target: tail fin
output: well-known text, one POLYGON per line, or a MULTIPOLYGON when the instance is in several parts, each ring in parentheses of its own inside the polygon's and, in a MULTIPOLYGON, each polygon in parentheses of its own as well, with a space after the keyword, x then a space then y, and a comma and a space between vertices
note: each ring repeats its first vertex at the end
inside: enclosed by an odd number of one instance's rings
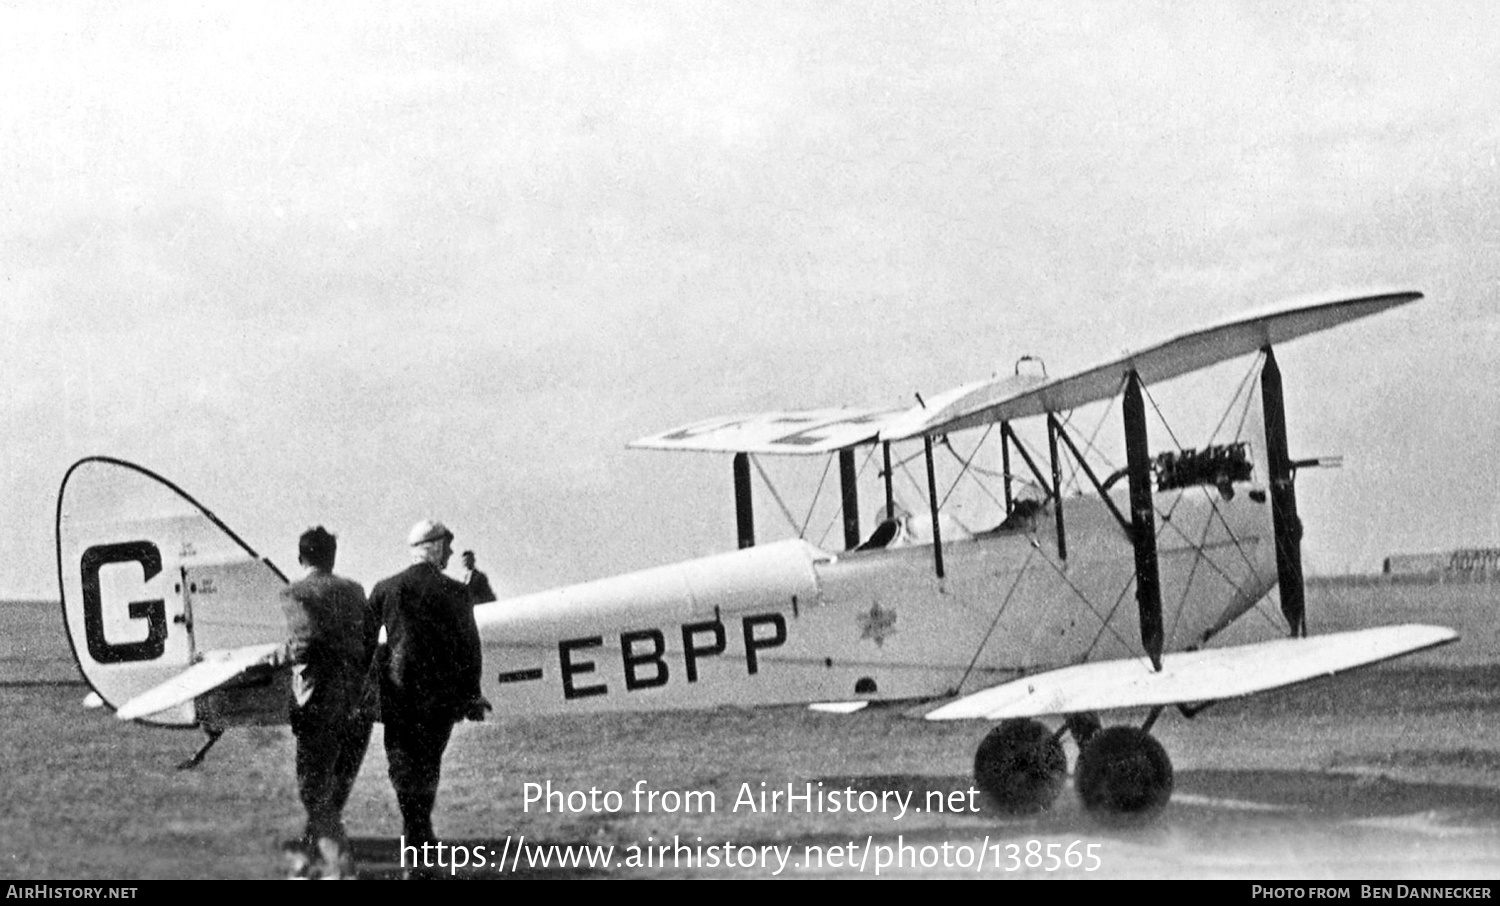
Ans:
MULTIPOLYGON (((65 475, 59 494, 56 525, 59 583, 66 629, 78 665, 93 690, 113 709, 193 665, 201 652, 278 641, 286 632, 277 595, 287 580, 269 560, 263 560, 213 514, 172 483, 139 466, 107 457, 88 457, 74 464, 65 475)), ((191 702, 147 718, 151 723, 189 727, 200 720, 191 702)))

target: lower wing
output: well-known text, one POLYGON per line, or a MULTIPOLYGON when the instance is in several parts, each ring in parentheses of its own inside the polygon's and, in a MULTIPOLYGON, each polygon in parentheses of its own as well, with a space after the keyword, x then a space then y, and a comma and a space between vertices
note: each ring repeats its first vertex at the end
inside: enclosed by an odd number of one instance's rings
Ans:
POLYGON ((974 693, 947 703, 923 715, 930 720, 999 719, 1212 701, 1271 690, 1456 641, 1458 633, 1445 627, 1422 625, 1399 625, 1214 649, 1168 653, 1158 673, 1145 658, 1088 663, 1031 675, 974 693))

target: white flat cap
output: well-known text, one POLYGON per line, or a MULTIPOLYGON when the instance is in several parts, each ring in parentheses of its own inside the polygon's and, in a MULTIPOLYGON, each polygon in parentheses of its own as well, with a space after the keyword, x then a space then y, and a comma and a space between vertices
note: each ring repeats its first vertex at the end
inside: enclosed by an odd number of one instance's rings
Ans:
POLYGON ((440 521, 428 519, 424 519, 413 526, 408 535, 408 546, 415 546, 446 538, 453 539, 453 533, 440 521))

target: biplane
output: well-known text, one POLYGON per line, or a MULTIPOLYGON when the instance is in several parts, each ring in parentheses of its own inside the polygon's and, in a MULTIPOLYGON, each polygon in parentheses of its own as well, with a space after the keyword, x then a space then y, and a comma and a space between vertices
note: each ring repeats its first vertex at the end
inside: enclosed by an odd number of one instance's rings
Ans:
MULTIPOLYGON (((1419 651, 1457 638, 1444 626, 1403 625, 1308 635, 1294 478, 1319 461, 1289 455, 1277 346, 1417 300, 1422 294, 1405 290, 1299 302, 1184 334, 1089 369, 1053 379, 1030 357, 1006 373, 899 407, 789 411, 705 420, 637 440, 634 449, 720 454, 730 460, 739 546, 732 551, 483 605, 474 610, 484 643, 484 688, 499 715, 805 704, 836 711, 891 705, 928 719, 994 723, 975 753, 975 779, 1001 809, 1022 813, 1049 808, 1067 781, 1066 735, 1078 745, 1073 783, 1086 809, 1106 822, 1143 821, 1166 806, 1172 791, 1172 763, 1150 730, 1168 707, 1190 717, 1208 705, 1419 651), (1238 358, 1253 360, 1212 436, 1190 448, 1150 428, 1152 387, 1238 358), (810 539, 775 488, 765 463, 778 457, 823 459, 825 477, 837 463, 836 538, 810 539), (757 542, 755 473, 797 531, 792 537, 757 542), (1220 647, 1214 637, 1252 611, 1279 624, 1270 641, 1220 647), (1098 436, 1118 400, 1123 464, 1112 464, 1098 436), (1091 438, 1073 414, 1097 403, 1107 410, 1091 438), (1144 719, 1105 727, 1099 714, 1144 713, 1144 719), (962 483, 979 503, 962 510, 954 493, 962 483), (1275 590, 1280 613, 1257 606, 1275 590)), ((283 634, 278 594, 286 578, 208 510, 164 478, 124 461, 90 456, 69 468, 58 497, 57 550, 63 610, 75 657, 92 688, 122 719, 204 728, 210 736, 195 762, 228 726, 285 721, 286 669, 268 666, 283 634)))

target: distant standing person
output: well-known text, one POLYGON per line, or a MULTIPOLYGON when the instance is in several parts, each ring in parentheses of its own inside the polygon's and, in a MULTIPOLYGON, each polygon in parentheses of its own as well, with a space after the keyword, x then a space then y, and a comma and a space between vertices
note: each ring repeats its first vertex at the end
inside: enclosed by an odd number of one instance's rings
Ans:
POLYGON ((403 847, 437 842, 431 819, 440 780, 441 761, 455 724, 461 720, 482 720, 490 705, 480 692, 482 657, 480 640, 467 588, 442 572, 451 557, 453 534, 440 522, 426 519, 413 527, 407 538, 412 566, 376 584, 371 595, 371 607, 380 616, 386 631, 386 647, 381 656, 381 706, 389 773, 403 820, 403 847))
POLYGON ((361 585, 332 574, 336 556, 336 537, 319 525, 299 537, 299 561, 309 572, 281 592, 289 630, 280 661, 292 665, 291 727, 296 743, 296 770, 299 794, 308 816, 303 838, 288 845, 294 877, 352 878, 354 869, 341 816, 363 760, 372 730, 373 699, 366 701, 366 684, 378 631, 378 619, 369 611, 361 585))
POLYGON ((492 602, 497 600, 486 575, 475 567, 475 556, 473 551, 467 550, 462 553, 461 558, 465 571, 462 581, 468 590, 472 604, 477 605, 492 602))

